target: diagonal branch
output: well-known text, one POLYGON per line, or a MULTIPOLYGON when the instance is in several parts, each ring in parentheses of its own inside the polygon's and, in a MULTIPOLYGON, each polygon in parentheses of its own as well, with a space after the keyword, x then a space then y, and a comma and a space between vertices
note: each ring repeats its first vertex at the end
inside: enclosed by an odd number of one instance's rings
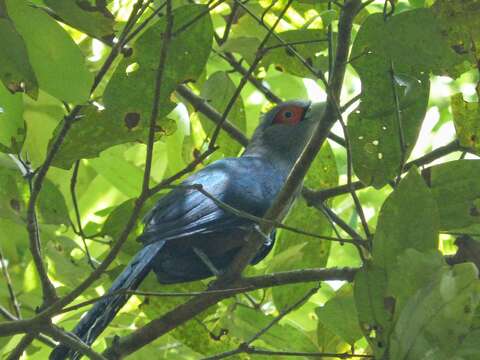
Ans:
MULTIPOLYGON (((303 196, 309 205, 316 206, 327 199, 345 194, 350 192, 350 188, 354 190, 360 190, 369 187, 369 184, 365 184, 359 181, 352 182, 350 187, 348 184, 342 185, 332 188, 317 191, 313 191, 307 188, 303 188, 302 193, 303 196)), ((420 157, 405 164, 403 168, 403 172, 407 172, 412 166, 422 167, 436 160, 455 152, 464 150, 468 151, 470 150, 464 148, 459 144, 458 140, 455 140, 444 146, 442 146, 420 157)))
MULTIPOLYGON (((301 157, 297 162, 282 191, 265 217, 269 219, 277 219, 295 191, 298 187, 336 119, 338 114, 338 101, 343 81, 350 43, 350 37, 353 20, 361 4, 360 0, 351 0, 346 2, 340 17, 339 28, 339 38, 333 72, 330 91, 328 91, 327 106, 325 113, 301 157)), ((135 351, 179 325, 194 317, 223 298, 220 294, 206 294, 197 296, 159 318, 155 319, 126 337, 120 339, 105 351, 104 355, 109 358, 119 358, 135 351)), ((230 286, 236 286, 240 273, 257 250, 263 238, 260 234, 255 233, 247 237, 246 245, 236 257, 233 263, 224 275, 214 282, 211 288, 215 290, 224 288, 227 282, 230 286)), ((267 226, 262 229, 267 234, 271 229, 267 226)))
POLYGON ((267 33, 258 47, 256 55, 250 66, 244 75, 241 79, 234 93, 227 104, 223 113, 222 118, 220 122, 215 129, 211 137, 209 147, 215 146, 216 141, 219 135, 222 124, 226 119, 231 110, 232 110, 235 103, 241 92, 248 81, 248 79, 253 73, 263 58, 265 54, 265 47, 280 22, 293 1, 294 0, 288 0, 287 4, 284 7, 271 28, 269 28, 267 33))
MULTIPOLYGON (((27 210, 27 218, 26 220, 29 237, 29 245, 30 249, 36 269, 39 275, 42 288, 43 302, 41 309, 56 301, 57 297, 55 289, 48 277, 47 271, 43 262, 41 252, 39 231, 36 216, 36 203, 48 171, 63 142, 73 123, 77 118, 82 108, 82 105, 76 105, 72 110, 64 119, 62 127, 54 141, 47 155, 45 160, 38 170, 32 182, 29 200, 27 210)), ((100 83, 116 57, 119 53, 125 37, 131 27, 125 26, 124 30, 120 36, 118 43, 114 46, 102 67, 96 75, 92 86, 91 95, 100 83)), ((137 19, 137 15, 144 0, 140 0, 135 4, 126 25, 135 23, 137 19)))

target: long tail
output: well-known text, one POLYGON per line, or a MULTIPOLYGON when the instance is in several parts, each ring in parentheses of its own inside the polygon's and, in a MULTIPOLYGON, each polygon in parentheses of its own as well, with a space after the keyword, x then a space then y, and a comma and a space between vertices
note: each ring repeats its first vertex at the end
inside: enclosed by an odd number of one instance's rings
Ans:
MULTIPOLYGON (((82 318, 73 331, 83 342, 89 345, 93 343, 95 340, 108 325, 125 303, 126 303, 130 296, 125 294, 120 294, 104 298, 96 303, 82 318)), ((145 246, 132 260, 126 267, 122 273, 116 278, 107 294, 115 293, 124 290, 132 290, 136 289, 148 274, 151 269, 156 256, 163 246, 164 242, 160 241, 145 246)), ((79 359, 80 355, 64 345, 60 345, 54 349, 50 355, 50 360, 61 360, 66 359, 68 355, 73 359, 79 359)))

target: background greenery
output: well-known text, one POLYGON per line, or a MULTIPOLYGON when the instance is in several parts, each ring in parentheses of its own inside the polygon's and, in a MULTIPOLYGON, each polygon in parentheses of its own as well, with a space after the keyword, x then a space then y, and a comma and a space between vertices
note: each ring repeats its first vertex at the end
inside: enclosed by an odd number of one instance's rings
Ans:
MULTIPOLYGON (((235 358, 287 357, 286 351, 307 358, 324 353, 339 357, 389 359, 480 359, 479 282, 475 263, 479 265, 480 163, 476 155, 480 148, 480 49, 480 2, 473 0, 364 1, 353 25, 351 50, 340 102, 348 138, 338 121, 332 131, 346 141, 325 143, 305 178, 304 190, 284 223, 317 235, 356 240, 355 244, 330 241, 279 229, 275 249, 262 263, 245 271, 249 277, 307 268, 352 267, 357 272, 352 283, 332 279, 310 294, 316 283, 306 282, 258 290, 223 300, 133 354, 129 358, 198 359, 236 349, 235 358), (240 346, 271 325, 251 346, 275 352, 274 356, 243 352, 240 346)), ((0 236, 0 251, 3 274, 0 290, 0 309, 5 321, 33 317, 45 299, 30 246, 28 222, 37 217, 42 258, 59 297, 68 294, 102 261, 120 236, 129 236, 108 270, 74 300, 74 304, 102 295, 139 247, 135 239, 141 232, 141 215, 130 233, 122 234, 141 191, 159 58, 168 30, 165 1, 94 0, 0 0, 0 236), (37 198, 35 215, 27 212, 35 169, 48 169, 37 198), (59 137, 64 140, 50 166, 44 164, 59 137), (61 134, 67 122, 70 131, 61 134)), ((200 167, 225 156, 238 156, 258 123, 260 115, 280 100, 297 98, 325 102, 327 91, 319 73, 329 74, 337 42, 338 19, 345 5, 355 1, 294 1, 264 44, 264 40, 288 1, 173 1, 173 20, 159 92, 150 180, 151 187, 198 162, 200 167), (235 129, 220 132, 217 150, 203 160, 219 119, 228 107, 228 121, 235 129), (213 115, 203 109, 209 105, 215 110, 213 115)), ((124 336, 184 302, 186 297, 166 297, 158 294, 134 295, 92 348, 101 353, 116 336, 124 336)), ((0 337, 0 357, 9 358, 26 349, 22 357, 45 360, 51 348, 45 338, 22 343, 23 333, 0 337)), ((141 287, 141 291, 188 292, 205 290, 208 281, 160 287, 152 275, 141 287)), ((70 331, 78 321, 85 308, 56 315, 53 322, 70 331)), ((147 201, 140 215, 167 190, 162 190, 147 201)))

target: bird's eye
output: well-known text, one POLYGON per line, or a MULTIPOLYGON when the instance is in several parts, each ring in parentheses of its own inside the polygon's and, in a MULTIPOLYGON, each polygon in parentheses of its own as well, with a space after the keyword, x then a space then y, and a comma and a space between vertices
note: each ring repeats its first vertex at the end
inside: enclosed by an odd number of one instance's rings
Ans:
POLYGON ((279 110, 275 116, 272 124, 294 125, 298 124, 303 118, 305 113, 305 109, 303 107, 295 105, 290 105, 283 108, 279 110))

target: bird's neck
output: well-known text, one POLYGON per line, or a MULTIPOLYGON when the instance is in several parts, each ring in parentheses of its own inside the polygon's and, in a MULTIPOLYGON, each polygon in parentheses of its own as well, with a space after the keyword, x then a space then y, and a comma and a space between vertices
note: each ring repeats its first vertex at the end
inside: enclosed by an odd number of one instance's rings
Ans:
POLYGON ((273 167, 285 175, 285 178, 289 174, 295 163, 298 158, 299 154, 294 153, 286 153, 274 147, 272 148, 261 144, 251 143, 246 149, 242 156, 249 157, 256 157, 264 159, 270 162, 273 167))

